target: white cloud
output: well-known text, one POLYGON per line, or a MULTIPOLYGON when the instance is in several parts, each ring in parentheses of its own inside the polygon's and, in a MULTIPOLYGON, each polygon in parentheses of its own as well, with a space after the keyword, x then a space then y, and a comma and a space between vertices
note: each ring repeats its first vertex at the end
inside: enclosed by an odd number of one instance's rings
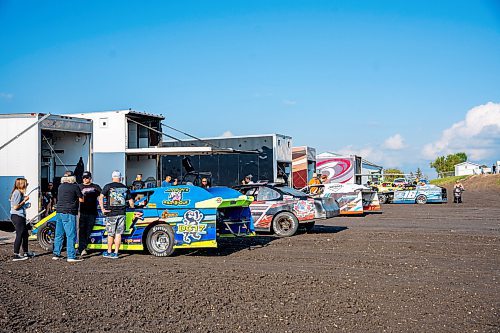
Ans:
POLYGON ((229 130, 226 131, 220 136, 225 137, 232 137, 235 135, 229 130))
POLYGON ((399 150, 405 148, 404 140, 402 136, 400 134, 396 134, 386 139, 383 145, 384 148, 392 150, 399 150))
POLYGON ((355 155, 360 156, 364 159, 382 166, 385 168, 401 168, 402 166, 407 164, 408 160, 407 155, 408 155, 407 151, 397 150, 387 150, 368 145, 364 147, 360 148, 349 145, 334 151, 336 153, 343 155, 355 155))
POLYGON ((337 150, 334 152, 343 155, 356 155, 360 156, 365 159, 369 160, 373 160, 378 156, 380 156, 381 151, 377 151, 372 147, 368 146, 363 148, 356 148, 351 145, 344 147, 337 150))
POLYGON ((500 103, 495 103, 489 102, 489 103, 475 107, 467 112, 465 119, 452 125, 451 127, 443 131, 440 139, 435 142, 425 145, 422 151, 423 156, 428 159, 434 159, 440 155, 445 155, 458 152, 464 152, 468 155, 469 159, 476 161, 494 157, 495 159, 500 153, 500 103))
POLYGON ((12 93, 0 92, 0 99, 9 100, 10 100, 15 96, 12 93))
POLYGON ((290 106, 296 105, 297 103, 297 101, 291 100, 289 100, 285 99, 284 101, 283 99, 283 104, 290 106))

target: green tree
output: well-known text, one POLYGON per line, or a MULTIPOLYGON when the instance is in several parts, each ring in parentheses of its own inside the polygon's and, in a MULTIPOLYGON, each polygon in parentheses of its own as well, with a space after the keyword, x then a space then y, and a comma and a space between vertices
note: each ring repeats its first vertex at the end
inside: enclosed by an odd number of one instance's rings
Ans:
POLYGON ((430 167, 434 168, 438 174, 438 175, 442 173, 454 171, 454 165, 467 161, 467 156, 465 152, 460 152, 455 154, 450 154, 446 156, 441 156, 437 157, 435 161, 430 163, 430 167))
POLYGON ((392 182, 393 180, 397 178, 404 177, 403 173, 404 172, 398 169, 392 168, 390 169, 384 169, 383 171, 384 177, 384 181, 392 182))
POLYGON ((420 168, 417 168, 416 172, 415 173, 415 177, 419 179, 421 179, 423 175, 423 174, 420 168))

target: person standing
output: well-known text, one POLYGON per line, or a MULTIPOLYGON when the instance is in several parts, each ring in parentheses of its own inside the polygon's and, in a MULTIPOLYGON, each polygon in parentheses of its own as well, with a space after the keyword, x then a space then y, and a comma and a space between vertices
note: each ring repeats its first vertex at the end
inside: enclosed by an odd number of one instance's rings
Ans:
POLYGON ((320 190, 320 186, 321 182, 317 174, 318 173, 313 173, 313 176, 308 183, 309 187, 310 194, 317 194, 320 190))
POLYGON ((29 206, 28 205, 29 196, 26 195, 26 191, 28 184, 26 178, 16 178, 10 197, 10 203, 11 207, 10 212, 11 216, 11 220, 14 225, 16 233, 16 237, 14 243, 14 254, 12 260, 17 261, 25 260, 35 256, 35 254, 28 251, 28 229, 26 223, 26 210, 29 206), (20 255, 20 251, 21 245, 23 250, 23 256, 20 255))
POLYGON ((167 187, 172 186, 172 177, 169 175, 168 174, 162 182, 161 187, 167 187))
POLYGON ((43 192, 42 198, 43 206, 45 210, 44 217, 45 217, 51 214, 53 210, 55 203, 54 190, 54 186, 52 182, 49 182, 47 187, 47 191, 43 192))
POLYGON ((142 179, 142 174, 137 174, 136 178, 132 184, 132 188, 133 190, 137 190, 145 188, 145 183, 142 179))
POLYGON ((205 189, 209 189, 210 187, 208 181, 208 179, 204 177, 201 180, 201 184, 200 186, 205 189))
POLYGON ((82 179, 83 183, 78 185, 83 195, 84 201, 80 203, 79 228, 79 244, 78 249, 81 256, 83 256, 87 254, 86 250, 94 224, 98 214, 97 208, 99 195, 102 191, 99 185, 92 183, 92 175, 89 171, 83 172, 82 179))
POLYGON ((105 185, 99 197, 99 203, 101 210, 105 216, 105 220, 106 230, 108 235, 107 242, 108 247, 107 251, 103 252, 103 257, 115 259, 119 258, 119 249, 121 242, 121 236, 125 230, 126 214, 127 202, 132 209, 134 206, 134 201, 131 197, 130 191, 125 185, 121 183, 121 173, 118 171, 112 171, 112 182, 105 185), (114 254, 112 251, 113 243, 115 247, 114 254), (104 198, 106 198, 106 206, 104 206, 104 198))
POLYGON ((242 185, 253 184, 252 178, 254 177, 250 174, 246 176, 245 176, 243 180, 241 182, 242 185))
POLYGON ((462 203, 462 193, 465 189, 462 183, 458 180, 455 183, 453 191, 454 195, 454 203, 462 203))
POLYGON ((76 183, 76 179, 71 171, 67 171, 61 179, 61 184, 58 189, 58 193, 56 209, 57 213, 56 218, 56 226, 54 246, 52 259, 57 260, 63 258, 61 254, 64 238, 66 239, 67 262, 79 262, 84 259, 77 259, 75 246, 77 237, 76 226, 76 217, 78 213, 79 206, 79 202, 83 202, 83 195, 76 183))

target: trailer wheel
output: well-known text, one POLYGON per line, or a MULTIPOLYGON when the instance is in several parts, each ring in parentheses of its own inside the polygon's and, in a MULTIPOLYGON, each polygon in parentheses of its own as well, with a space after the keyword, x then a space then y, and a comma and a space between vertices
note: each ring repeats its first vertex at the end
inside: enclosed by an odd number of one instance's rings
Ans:
POLYGON ((382 204, 386 204, 387 203, 387 199, 388 199, 386 194, 380 193, 378 194, 379 198, 379 202, 382 204))
POLYGON ((174 234, 173 230, 171 226, 166 224, 158 224, 149 229, 146 239, 145 246, 151 255, 162 257, 169 256, 174 252, 174 234))
POLYGON ((39 243, 40 247, 47 251, 52 251, 53 249, 54 242, 55 236, 55 224, 53 223, 44 223, 39 229, 37 233, 37 239, 39 243))
POLYGON ((277 214, 274 218, 272 222, 272 228, 274 233, 279 237, 288 237, 292 236, 297 232, 299 225, 298 219, 295 216, 295 215, 289 212, 284 212, 277 214))
POLYGON ((421 194, 416 197, 416 203, 419 204, 426 204, 427 202, 427 197, 425 195, 421 194))

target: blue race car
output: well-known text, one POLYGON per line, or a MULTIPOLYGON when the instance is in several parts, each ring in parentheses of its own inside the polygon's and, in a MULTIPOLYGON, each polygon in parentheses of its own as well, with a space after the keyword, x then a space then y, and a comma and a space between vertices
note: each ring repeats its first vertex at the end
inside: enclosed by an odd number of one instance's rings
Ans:
POLYGON ((414 187, 394 191, 392 203, 415 203, 419 204, 434 203, 447 203, 447 192, 445 188, 441 187, 435 185, 423 183, 414 187))
MULTIPOLYGON (((212 248, 217 247, 217 237, 254 236, 253 222, 249 206, 253 199, 232 189, 223 187, 215 187, 207 190, 193 185, 174 186, 131 191, 135 201, 135 208, 127 210, 126 217, 126 227, 123 235, 120 250, 146 250, 156 256, 170 256, 176 248, 212 248)), ((55 226, 56 214, 53 213, 36 224, 32 232, 43 249, 51 251, 55 232, 55 226)), ((90 237, 89 249, 102 250, 107 249, 107 234, 105 230, 104 216, 100 212, 90 237)))

